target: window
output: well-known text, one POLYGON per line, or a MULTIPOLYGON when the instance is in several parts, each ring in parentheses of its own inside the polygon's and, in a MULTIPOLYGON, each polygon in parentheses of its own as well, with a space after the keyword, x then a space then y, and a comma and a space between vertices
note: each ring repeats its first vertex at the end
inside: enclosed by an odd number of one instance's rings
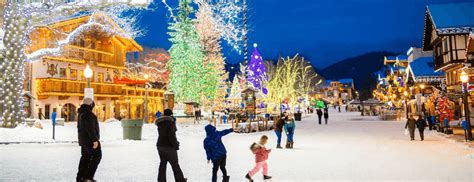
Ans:
POLYGON ((59 74, 60 78, 66 78, 67 76, 66 72, 66 68, 60 68, 60 70, 59 74))
POLYGON ((84 73, 82 69, 80 72, 80 80, 83 81, 85 80, 84 73))
POLYGON ((70 79, 73 80, 77 80, 77 69, 71 69, 70 72, 70 79))
POLYGON ((98 73, 98 82, 104 82, 104 74, 102 73, 98 73))

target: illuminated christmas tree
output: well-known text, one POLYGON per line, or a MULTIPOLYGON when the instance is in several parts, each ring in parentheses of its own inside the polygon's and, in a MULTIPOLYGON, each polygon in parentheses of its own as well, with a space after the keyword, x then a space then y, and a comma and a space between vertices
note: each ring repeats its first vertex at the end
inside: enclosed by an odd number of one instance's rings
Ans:
POLYGON ((445 118, 449 120, 447 121, 451 121, 454 114, 453 115, 453 111, 450 107, 449 100, 447 96, 442 96, 437 99, 436 109, 436 113, 439 117, 439 121, 443 122, 445 118))
POLYGON ((235 74, 233 81, 231 89, 231 91, 230 95, 233 96, 239 92, 241 91, 241 89, 238 76, 236 75, 235 74))
POLYGON ((171 71, 170 78, 169 89, 175 93, 177 102, 201 102, 202 90, 203 86, 201 85, 206 83, 208 78, 203 78, 204 69, 203 64, 204 55, 201 48, 199 36, 193 21, 189 16, 194 11, 190 5, 190 0, 182 0, 179 2, 178 13, 173 22, 170 24, 169 29, 170 41, 172 45, 169 51, 171 59, 167 64, 168 69, 171 71))
POLYGON ((251 56, 250 61, 248 67, 248 72, 247 79, 255 88, 260 89, 262 90, 264 94, 267 94, 267 91, 263 84, 267 81, 267 78, 265 66, 263 59, 257 48, 257 44, 254 44, 254 50, 251 56))
POLYGON ((203 104, 208 105, 212 104, 217 105, 224 102, 226 83, 225 81, 227 76, 224 69, 224 58, 221 52, 222 49, 220 43, 221 35, 217 27, 214 13, 207 1, 198 1, 199 9, 196 15, 196 30, 200 37, 201 47, 205 56, 203 64, 204 70, 201 81, 202 81, 203 90, 203 104))

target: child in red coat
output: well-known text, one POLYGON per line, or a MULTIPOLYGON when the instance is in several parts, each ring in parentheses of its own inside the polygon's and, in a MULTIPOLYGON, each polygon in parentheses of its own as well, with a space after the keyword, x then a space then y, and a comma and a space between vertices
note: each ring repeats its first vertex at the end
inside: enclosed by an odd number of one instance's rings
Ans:
POLYGON ((268 176, 268 166, 266 162, 268 158, 268 156, 271 151, 271 149, 266 150, 265 144, 267 143, 268 137, 264 134, 260 139, 259 143, 254 143, 251 145, 251 149, 254 154, 255 154, 256 164, 254 168, 245 176, 248 180, 252 182, 253 181, 251 177, 256 174, 259 170, 263 168, 263 174, 264 180, 271 179, 271 176, 268 176))

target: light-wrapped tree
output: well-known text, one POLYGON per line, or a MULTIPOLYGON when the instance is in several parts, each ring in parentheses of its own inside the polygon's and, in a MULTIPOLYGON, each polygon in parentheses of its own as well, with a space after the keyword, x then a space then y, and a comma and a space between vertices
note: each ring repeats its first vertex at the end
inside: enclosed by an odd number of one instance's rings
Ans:
POLYGON ((203 62, 204 56, 201 47, 199 36, 194 25, 194 23, 190 16, 194 9, 190 5, 190 0, 180 0, 177 15, 170 24, 169 29, 170 41, 172 45, 169 51, 171 60, 167 64, 168 69, 171 71, 169 86, 168 88, 174 92, 176 97, 176 102, 195 102, 200 103, 202 96, 203 80, 202 76, 204 72, 203 62))
POLYGON ((196 14, 196 30, 200 37, 201 47, 205 56, 203 61, 204 73, 202 76, 203 96, 202 100, 204 104, 209 106, 213 105, 217 106, 223 104, 226 91, 226 83, 227 75, 225 72, 224 58, 221 52, 222 49, 220 45, 221 35, 217 26, 217 22, 212 8, 207 1, 200 0, 198 1, 199 9, 196 14))

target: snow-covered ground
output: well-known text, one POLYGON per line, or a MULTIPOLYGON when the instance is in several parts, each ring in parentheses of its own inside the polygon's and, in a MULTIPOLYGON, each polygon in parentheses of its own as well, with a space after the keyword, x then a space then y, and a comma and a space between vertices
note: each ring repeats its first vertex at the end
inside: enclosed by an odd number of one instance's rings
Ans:
MULTIPOLYGON (((269 170, 275 181, 430 181, 474 182, 474 151, 461 144, 450 141, 433 132, 427 131, 425 141, 410 141, 408 136, 403 135, 404 121, 381 121, 373 117, 362 117, 357 113, 338 113, 332 109, 329 125, 317 125, 315 116, 310 116, 297 123, 294 149, 274 149, 276 138, 272 131, 247 134, 232 134, 224 138, 228 153, 227 166, 231 181, 245 181, 244 176, 254 164, 254 158, 249 149, 250 144, 266 133, 271 139, 268 147, 273 149, 269 159, 269 170)), ((81 150, 75 143, 52 143, 50 144, 20 144, 0 145, 0 181, 74 181, 81 150)), ((96 175, 97 181, 156 181, 159 160, 155 146, 155 142, 157 135, 155 125, 144 125, 143 141, 121 141, 121 126, 117 121, 105 124, 101 124, 103 157, 96 175)), ((189 123, 179 123, 178 138, 182 144, 179 152, 180 164, 188 181, 210 181, 212 165, 207 163, 202 143, 205 134, 202 125, 193 125, 189 123)), ((51 129, 46 126, 44 130, 35 130, 30 128, 0 129, 0 142, 16 141, 50 141, 51 129)), ((75 123, 57 128, 57 141, 72 141, 76 140, 75 123)), ((168 165, 168 179, 173 180, 171 169, 168 165)), ((254 178, 258 181, 263 181, 261 175, 257 174, 254 178)))

